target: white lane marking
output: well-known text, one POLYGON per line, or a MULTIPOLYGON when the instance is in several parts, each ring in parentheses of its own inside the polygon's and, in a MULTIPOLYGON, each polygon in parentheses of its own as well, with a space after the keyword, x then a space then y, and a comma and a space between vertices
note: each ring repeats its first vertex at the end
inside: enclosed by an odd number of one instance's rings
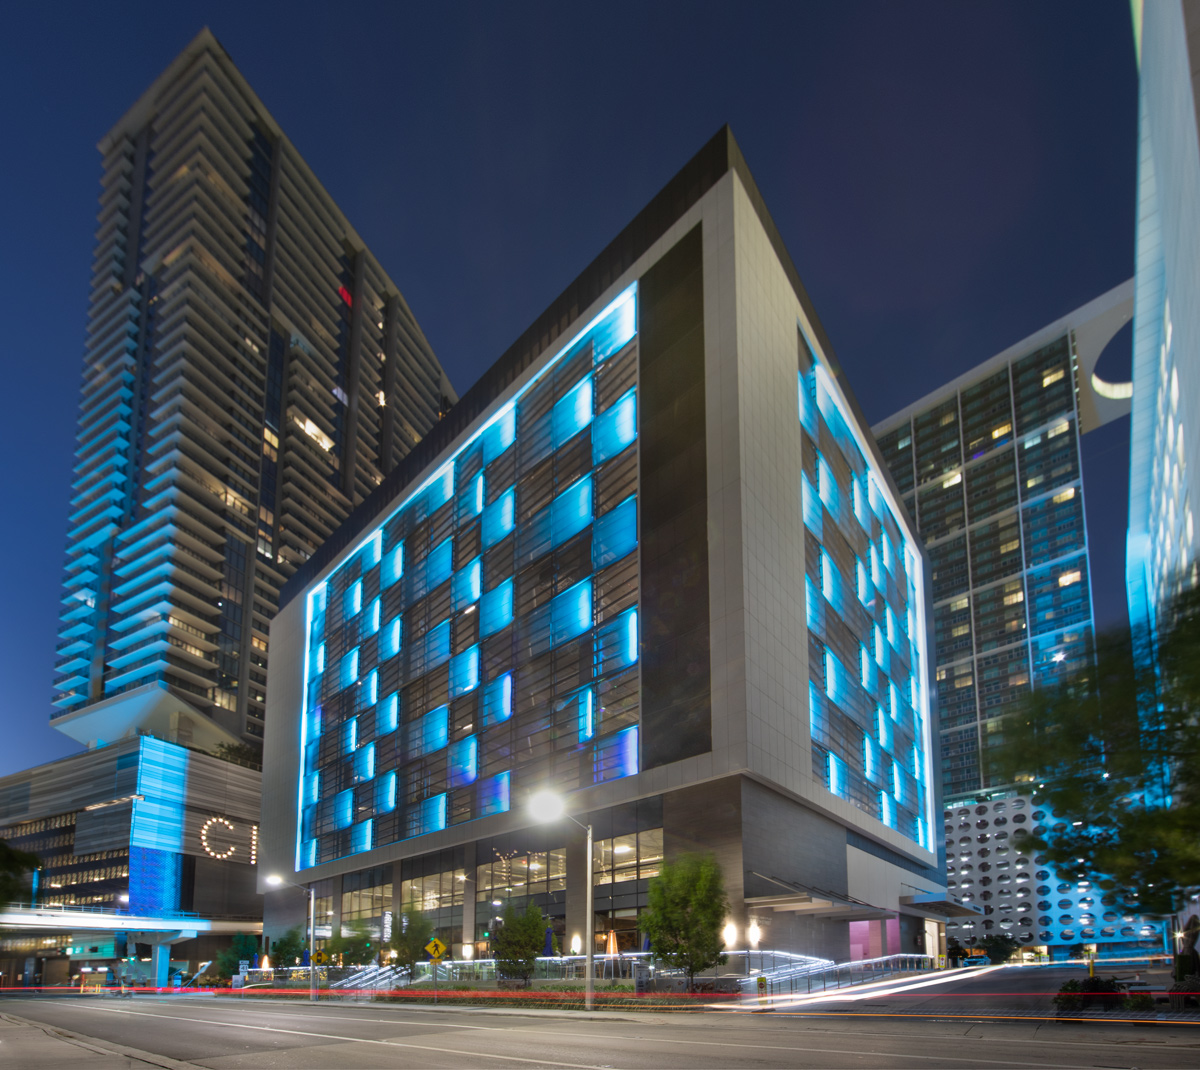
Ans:
MULTIPOLYGON (((348 1042, 381 1045, 525 1063, 544 1066, 549 1062, 558 1067, 568 1067, 574 1070, 607 1070, 611 1065, 581 1064, 567 1063, 560 1060, 540 1060, 494 1054, 486 1054, 396 1041, 378 1040, 238 1023, 109 1008, 92 1007, 85 1008, 100 1013, 133 1015, 270 1032, 300 1035, 348 1042)), ((849 1049, 822 1049, 796 1045, 746 1045, 696 1040, 677 1039, 673 1042, 714 1046, 786 1051, 794 1055, 805 1053, 851 1055, 878 1057, 884 1054, 889 1057, 929 1061, 1043 1068, 1050 1070, 1092 1070, 1082 1064, 1074 1065, 1055 1062, 1019 1062, 1007 1059, 965 1058, 959 1055, 938 1056, 927 1053, 909 1054, 886 1051, 861 1051, 849 1049)), ((592 1039, 640 1040, 644 1038, 615 1038, 589 1034, 574 1034, 592 1039)))
POLYGON ((392 1040, 382 1040, 232 1022, 227 1020, 211 1020, 128 1010, 92 1007, 76 1009, 87 1009, 100 1013, 150 1017, 258 1031, 290 1034, 353 1043, 370 1044, 466 1056, 475 1059, 492 1059, 543 1066, 549 1065, 568 1067, 572 1070, 607 1070, 607 1068, 594 1064, 574 1064, 555 1059, 534 1059, 437 1047, 392 1040))
MULTIPOLYGON (((761 1047, 770 1050, 795 1050, 795 1046, 759 1044, 710 1040, 688 1040, 684 1038, 620 1035, 609 1032, 572 1032, 554 1029, 555 1036, 672 1044, 687 1043, 718 1047, 757 1048, 761 1047)), ((1072 1040, 1056 1041, 1049 1039, 1027 1040, 1004 1038, 1003 1043, 1011 1045, 1034 1046, 1041 1048, 1056 1046, 1073 1048, 1095 1048, 1112 1052, 1113 1042, 1099 1043, 1072 1040)), ((564 1019, 548 1019, 545 1027, 463 1025, 446 1020, 445 1029, 532 1033, 539 1034, 552 1027, 551 1023, 564 1019)), ((338 1021, 358 1021, 379 1024, 427 1024, 422 1021, 407 1021, 402 1018, 342 1016, 336 1013, 337 1007, 329 1004, 319 1005, 322 1017, 334 1018, 338 1021)), ((956 1042, 964 1040, 986 1041, 991 1038, 958 1032, 935 1035, 923 1033, 922 1040, 956 1042)), ((282 1016, 297 1016, 310 1014, 309 1010, 275 1004, 261 1004, 258 1013, 266 1013, 267 1009, 282 1016)), ((1162 1042, 1122 1042, 1121 1050, 1151 1046, 1154 1051, 1190 1049, 1192 1045, 1171 1045, 1161 1046, 1162 1042)), ((816 1027, 811 1032, 839 1036, 861 1036, 860 1031, 816 1027)), ((446 1017, 447 1013, 411 1006, 396 1008, 400 1011, 446 1017)), ((914 1033, 872 1032, 871 1036, 910 1039, 914 1033)), ((970 1019, 969 1029, 1000 1024, 992 1021, 970 1019)), ((923 1017, 937 1018, 940 1024, 947 1020, 942 1016, 931 1013, 923 1017)), ((830 1019, 803 1018, 815 1025, 830 1019)), ((230 1006, 231 1010, 250 1011, 250 1007, 230 1006)), ((769 1021, 764 1020, 755 1023, 765 1028, 770 1026, 769 1021)), ((645 1023, 657 1027, 667 1024, 656 1021, 645 1023)), ((195 1002, 184 997, 177 1002, 195 1002)), ((951 1019, 948 1021, 963 1025, 968 1024, 951 1019)))

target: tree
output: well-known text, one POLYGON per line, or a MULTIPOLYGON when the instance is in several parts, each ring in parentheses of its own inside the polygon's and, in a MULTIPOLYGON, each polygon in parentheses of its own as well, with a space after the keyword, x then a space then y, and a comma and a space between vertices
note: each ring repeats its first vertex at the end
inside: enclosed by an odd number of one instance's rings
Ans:
POLYGON ((5 839, 0 839, 0 904, 27 900, 30 889, 29 873, 38 868, 40 861, 38 855, 13 848, 5 839))
POLYGON ((1001 743, 989 752, 989 772, 1002 782, 1025 783, 1050 815, 1030 833, 1015 832, 1013 842, 1024 853, 1037 852, 1067 877, 1090 880, 1117 905, 1132 913, 1168 915, 1200 885, 1200 640, 1200 591, 1190 591, 1160 612, 1160 641, 1157 651, 1145 632, 1114 632, 1097 637, 1093 657, 1070 676, 1032 691, 1006 722, 1001 743))
POLYGON ((356 920, 343 927, 343 932, 331 938, 325 948, 331 955, 340 958, 341 965, 362 965, 374 962, 380 946, 365 923, 356 920), (345 927, 350 929, 349 936, 344 933, 345 927))
POLYGON ((271 958, 274 966, 281 967, 296 965, 303 955, 306 944, 303 932, 299 926, 294 926, 288 930, 280 937, 272 941, 271 948, 271 958))
POLYGON ((728 910, 720 866, 712 855, 682 855, 676 860, 664 863, 659 876, 649 881, 647 909, 639 916, 639 925, 650 940, 652 950, 658 958, 686 974, 689 991, 694 991, 696 974, 725 962, 721 932, 728 910))
POLYGON ((544 921, 542 913, 538 906, 530 901, 522 912, 518 912, 511 900, 506 903, 501 927, 495 931, 492 940, 492 947, 498 973, 506 977, 528 981, 532 974, 537 956, 541 953, 544 941, 544 921))
POLYGON ((1021 945, 1014 937, 1004 933, 986 935, 981 939, 981 944, 992 963, 1006 963, 1019 949, 1021 945))
POLYGON ((410 978, 414 976, 416 963, 426 954, 425 947, 433 935, 434 927, 428 915, 421 911, 409 910, 402 914, 399 927, 394 927, 390 946, 396 953, 397 966, 409 969, 410 978))
POLYGON ((239 965, 241 960, 252 961, 258 950, 258 940, 253 936, 239 932, 234 937, 231 945, 219 953, 211 968, 221 979, 228 979, 239 971, 239 965))

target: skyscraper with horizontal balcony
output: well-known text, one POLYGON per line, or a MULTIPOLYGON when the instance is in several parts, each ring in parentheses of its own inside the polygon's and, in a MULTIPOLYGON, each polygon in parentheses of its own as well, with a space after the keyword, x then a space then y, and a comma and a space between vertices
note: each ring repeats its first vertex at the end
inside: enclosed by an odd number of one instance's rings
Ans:
POLYGON ((1006 787, 989 776, 985 762, 989 737, 1002 731, 1003 716, 1039 679, 1075 668, 1088 651, 1093 628, 1079 435, 1130 411, 1128 384, 1108 384, 1094 375, 1103 348, 1132 316, 1132 279, 967 372, 875 426, 874 434, 930 556, 943 788, 948 801, 1006 787))
POLYGON ((208 30, 201 32, 100 142, 103 167, 58 649, 55 726, 88 745, 119 738, 136 724, 174 739, 257 743, 263 734, 269 626, 282 584, 433 426, 455 395, 402 295, 208 30))
MULTIPOLYGON (((938 949, 940 918, 973 910, 947 900, 940 865, 926 627, 927 567, 919 540, 735 140, 726 128, 713 138, 528 329, 288 584, 271 631, 274 661, 264 762, 263 873, 313 885, 320 939, 359 921, 382 935, 400 910, 425 910, 455 957, 486 957, 499 903, 537 903, 567 950, 583 950, 588 874, 595 876, 594 930, 623 951, 643 948, 638 918, 652 877, 685 851, 713 852, 729 892, 728 946, 772 948, 837 960, 938 949), (557 790, 596 833, 592 866, 575 824, 536 825, 525 804, 539 789, 557 790)), ((299 895, 266 895, 268 932, 302 922, 299 895)))

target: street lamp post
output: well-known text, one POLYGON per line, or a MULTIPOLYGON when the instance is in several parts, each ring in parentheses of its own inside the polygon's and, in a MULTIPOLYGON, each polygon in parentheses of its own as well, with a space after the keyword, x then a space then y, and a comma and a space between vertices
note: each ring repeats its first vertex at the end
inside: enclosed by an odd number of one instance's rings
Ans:
POLYGON ((278 875, 269 875, 266 879, 266 883, 274 887, 286 885, 306 892, 308 896, 309 908, 308 944, 310 979, 310 1001, 314 1002, 318 1001, 315 954, 315 890, 312 884, 302 885, 287 881, 278 875))
POLYGON ((594 891, 593 829, 590 823, 584 824, 565 812, 565 804, 563 798, 550 790, 534 793, 529 802, 529 813, 539 822, 548 823, 565 816, 586 832, 586 897, 585 920, 585 1009, 592 1012, 594 1001, 594 891))

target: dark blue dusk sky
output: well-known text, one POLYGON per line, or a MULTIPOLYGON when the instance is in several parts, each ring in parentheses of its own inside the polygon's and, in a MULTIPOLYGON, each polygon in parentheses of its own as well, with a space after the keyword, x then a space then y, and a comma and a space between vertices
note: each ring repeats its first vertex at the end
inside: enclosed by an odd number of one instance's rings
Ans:
MULTIPOLYGON (((203 25, 209 26, 405 295, 458 390, 463 391, 723 123, 729 122, 866 413, 876 421, 1132 275, 1137 85, 1128 2, 1121 0, 984 3, 679 3, 605 4, 65 3, 52 1, 7 9, 0 49, 6 155, 0 174, 0 340, 6 396, 0 535, 0 775, 68 753, 75 745, 48 727, 74 430, 100 167, 95 144, 203 25)), ((1122 616, 1128 420, 1084 440, 1096 614, 1102 626, 1122 616)), ((1102 369, 1113 379, 1129 366, 1127 330, 1124 353, 1107 353, 1102 369)))

